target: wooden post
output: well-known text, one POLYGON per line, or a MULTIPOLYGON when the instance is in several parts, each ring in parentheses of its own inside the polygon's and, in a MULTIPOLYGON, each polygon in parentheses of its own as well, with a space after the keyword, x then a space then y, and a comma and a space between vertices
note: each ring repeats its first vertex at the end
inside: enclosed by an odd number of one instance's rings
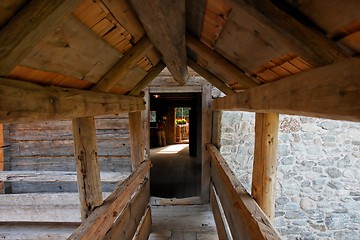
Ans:
POLYGON ((252 194, 259 206, 269 218, 271 220, 273 220, 275 213, 276 183, 277 185, 277 155, 278 137, 279 113, 256 113, 255 130, 255 141, 254 160, 252 182, 252 194))
POLYGON ((150 158, 150 99, 149 90, 150 89, 146 88, 144 97, 145 103, 145 107, 146 107, 145 111, 143 111, 141 112, 142 118, 142 123, 144 138, 144 160, 149 160, 150 158))
POLYGON ((203 85, 202 98, 202 129, 201 146, 202 168, 202 176, 201 197, 203 202, 205 203, 209 202, 210 198, 210 156, 206 148, 206 144, 211 143, 211 133, 212 119, 211 102, 212 98, 211 91, 212 86, 208 83, 203 85))
POLYGON ((130 113, 129 114, 129 126, 130 134, 131 154, 132 170, 135 171, 143 160, 144 160, 144 134, 142 125, 142 121, 141 112, 132 112, 130 113))
POLYGON ((212 120, 213 118, 212 127, 212 131, 211 142, 218 148, 220 148, 221 132, 221 125, 222 111, 213 111, 212 114, 212 120))
MULTIPOLYGON (((0 171, 3 171, 4 169, 4 145, 3 128, 3 124, 0 124, 0 171)), ((4 194, 5 192, 4 182, 1 181, 0 184, 0 194, 4 194)))
POLYGON ((95 208, 101 205, 103 201, 102 194, 100 173, 98 161, 98 152, 96 140, 96 134, 95 121, 93 117, 85 117, 79 118, 72 119, 73 134, 74 138, 74 143, 76 166, 79 195, 80 195, 82 222, 86 219, 95 208))

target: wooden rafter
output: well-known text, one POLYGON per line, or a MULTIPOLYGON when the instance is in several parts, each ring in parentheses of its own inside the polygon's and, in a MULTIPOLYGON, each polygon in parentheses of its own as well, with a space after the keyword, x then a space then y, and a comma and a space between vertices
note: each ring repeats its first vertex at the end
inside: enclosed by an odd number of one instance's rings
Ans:
POLYGON ((359 121, 360 119, 360 58, 352 58, 335 64, 329 65, 287 77, 276 82, 269 83, 258 87, 217 99, 213 101, 213 109, 249 111, 266 113, 267 112, 276 112, 284 114, 291 114, 342 120, 359 121))
POLYGON ((236 8, 242 8, 253 15, 263 24, 269 29, 275 31, 280 39, 299 56, 315 67, 333 63, 334 62, 347 58, 349 56, 345 53, 333 42, 321 33, 313 28, 307 27, 289 14, 283 11, 269 0, 225 0, 233 7, 233 11, 236 11, 236 8))
POLYGON ((142 98, 89 91, 52 87, 42 87, 35 84, 22 82, 8 79, 0 78, 0 122, 32 122, 45 120, 68 119, 78 117, 104 115, 135 111, 144 110, 145 106, 142 98))
POLYGON ((150 1, 144 0, 131 0, 132 5, 139 17, 151 41, 160 52, 167 67, 175 79, 177 81, 181 84, 185 83, 189 76, 187 68, 186 59, 185 34, 185 0, 166 1, 162 0, 154 0, 150 1))
POLYGON ((195 61, 204 68, 230 86, 238 84, 244 89, 254 87, 260 85, 254 81, 238 68, 222 56, 213 50, 208 47, 193 36, 188 33, 186 40, 186 44, 189 51, 193 52, 203 60, 197 62, 195 56, 195 61))
POLYGON ((220 90, 227 95, 235 93, 236 92, 214 75, 204 68, 197 63, 193 60, 189 58, 188 59, 188 65, 196 72, 204 78, 214 86, 218 88, 220 90))
POLYGON ((63 16, 71 13, 77 4, 81 3, 81 0, 56 0, 52 1, 42 0, 30 1, 0 32, 0 75, 4 75, 8 73, 23 60, 38 42, 61 20, 63 16))
POLYGON ((98 82, 91 90, 102 92, 108 92, 111 88, 115 86, 117 82, 121 81, 126 75, 130 68, 134 66, 141 58, 145 56, 146 51, 152 48, 153 46, 147 37, 144 37, 135 45, 113 66, 98 82))

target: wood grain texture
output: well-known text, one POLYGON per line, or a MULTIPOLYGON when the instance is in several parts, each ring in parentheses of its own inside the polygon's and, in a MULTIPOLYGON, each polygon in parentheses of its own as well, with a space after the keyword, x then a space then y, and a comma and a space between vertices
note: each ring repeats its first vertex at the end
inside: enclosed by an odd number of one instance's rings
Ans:
POLYGON ((211 183, 210 194, 210 200, 212 208, 213 216, 214 214, 214 219, 216 223, 217 233, 218 231, 219 240, 225 240, 232 239, 228 237, 227 226, 226 227, 227 223, 224 221, 224 217, 220 208, 221 206, 217 196, 215 190, 214 186, 211 183))
POLYGON ((11 71, 14 67, 20 63, 40 39, 61 20, 63 16, 71 13, 75 6, 81 2, 81 0, 58 0, 52 1, 41 0, 37 1, 32 1, 23 8, 5 27, 1 29, 0 40, 0 75, 3 75, 11 71))
POLYGON ((77 229, 68 239, 99 239, 103 238, 119 215, 131 198, 131 197, 141 184, 148 173, 150 168, 150 161, 144 161, 137 170, 138 171, 132 173, 127 180, 126 180, 107 197, 102 206, 98 207, 77 229))
POLYGON ((211 84, 207 83, 203 85, 202 98, 201 133, 201 159, 202 163, 201 172, 201 197, 204 203, 208 203, 210 199, 210 157, 205 145, 211 142, 212 124, 212 117, 211 104, 212 96, 211 92, 212 92, 211 84))
POLYGON ((262 211, 253 198, 250 196, 231 170, 217 148, 214 145, 210 144, 206 146, 212 158, 211 165, 212 166, 211 173, 212 181, 217 192, 233 237, 235 239, 281 239, 279 234, 271 224, 268 218, 262 211))
POLYGON ((0 4, 0 28, 5 24, 7 23, 9 19, 15 15, 18 10, 28 1, 26 0, 2 0, 0 4))
POLYGON ((253 87, 259 85, 245 74, 238 68, 222 56, 213 50, 208 47, 193 36, 187 34, 186 43, 188 53, 191 57, 195 61, 204 68, 216 76, 228 85, 228 86, 233 87, 233 85, 240 85, 235 87, 244 89, 253 87), (196 55, 192 57, 191 55, 196 55))
POLYGON ((144 148, 145 150, 144 141, 144 133, 142 124, 143 124, 142 120, 142 116, 141 112, 131 112, 133 113, 129 113, 129 122, 130 138, 131 150, 132 168, 134 172, 138 167, 143 160, 144 162, 144 148))
POLYGON ((184 84, 187 80, 189 76, 187 68, 186 59, 185 36, 185 0, 166 1, 160 0, 147 1, 145 0, 131 0, 132 5, 141 21, 151 41, 159 51, 161 53, 163 60, 174 77, 180 84, 184 84))
POLYGON ((255 122, 255 139, 254 158, 252 180, 252 195, 261 208, 271 221, 275 218, 275 205, 276 195, 277 175, 278 139, 279 117, 279 113, 256 113, 255 122))
POLYGON ((134 44, 140 40, 143 36, 145 32, 141 24, 133 10, 127 0, 120 0, 116 1, 112 0, 101 0, 102 3, 108 8, 111 13, 120 24, 122 26, 131 34, 132 38, 132 43, 135 43, 134 44))
POLYGON ((201 66, 193 60, 189 58, 188 59, 188 64, 190 68, 191 68, 204 78, 210 83, 221 91, 227 95, 234 93, 236 92, 232 89, 221 80, 214 75, 210 72, 201 66))
POLYGON ((143 217, 140 222, 136 233, 135 234, 133 239, 136 240, 148 240, 151 230, 151 225, 152 221, 151 216, 151 208, 149 207, 148 206, 143 217))
POLYGON ((263 24, 277 32, 280 40, 284 41, 288 47, 294 51, 298 55, 313 66, 320 66, 328 64, 347 58, 348 56, 330 40, 320 32, 315 29, 310 28, 304 25, 288 14, 280 9, 269 0, 264 1, 256 0, 252 0, 248 1, 244 0, 229 0, 229 5, 240 7, 246 9, 247 12, 251 12, 263 24))
POLYGON ((341 120, 360 121, 360 84, 359 80, 360 72, 360 59, 356 58, 352 58, 335 64, 322 67, 285 78, 276 82, 270 83, 239 93, 220 98, 213 101, 213 109, 232 110, 248 111, 265 113, 270 112, 276 112, 284 114, 290 114, 341 120))
POLYGON ((0 99, 1 104, 0 111, 0 122, 29 122, 45 120, 65 119, 86 116, 105 115, 126 112, 136 111, 145 109, 143 99, 130 96, 124 96, 105 93, 99 93, 91 91, 78 90, 52 87, 42 87, 38 85, 1 78, 0 99))
POLYGON ((74 153, 76 165, 78 190, 80 197, 82 222, 92 213, 94 209, 101 205, 103 201, 102 196, 100 170, 98 160, 98 150, 96 138, 96 130, 94 117, 84 117, 80 118, 76 118, 72 119, 72 124, 74 140, 74 153))
POLYGON ((153 46, 146 36, 135 45, 115 64, 97 83, 92 89, 94 91, 107 92, 126 76, 129 69, 133 67, 141 58, 145 56, 146 51, 150 49, 153 46))
POLYGON ((138 226, 147 208, 150 196, 150 182, 147 178, 140 186, 132 198, 127 204, 121 214, 116 220, 113 224, 111 228, 106 234, 103 239, 105 240, 118 239, 131 240, 135 234, 138 226))
POLYGON ((187 30, 191 32, 194 35, 199 38, 200 36, 203 25, 203 21, 204 15, 205 10, 206 0, 199 0, 195 1, 191 0, 186 0, 186 26, 187 30))

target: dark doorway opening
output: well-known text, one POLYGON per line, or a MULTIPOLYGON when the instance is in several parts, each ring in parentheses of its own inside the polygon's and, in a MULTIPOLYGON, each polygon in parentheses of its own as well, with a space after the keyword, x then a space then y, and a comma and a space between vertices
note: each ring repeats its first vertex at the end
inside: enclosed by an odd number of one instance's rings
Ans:
POLYGON ((200 196, 201 192, 201 153, 200 145, 201 139, 201 100, 201 93, 150 93, 150 158, 154 166, 150 169, 151 189, 151 195, 156 197, 169 198, 183 198, 187 197, 200 196), (161 131, 158 127, 161 120, 164 120, 166 124, 165 130, 166 140, 166 146, 160 145, 164 142, 158 140, 161 131))

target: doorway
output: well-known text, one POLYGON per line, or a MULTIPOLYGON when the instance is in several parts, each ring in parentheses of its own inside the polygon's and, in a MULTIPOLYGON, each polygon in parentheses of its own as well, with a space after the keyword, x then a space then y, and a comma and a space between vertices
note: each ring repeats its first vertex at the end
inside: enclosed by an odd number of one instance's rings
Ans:
POLYGON ((200 147, 201 135, 201 105, 201 93, 150 93, 150 159, 153 163, 153 167, 150 171, 151 187, 151 195, 155 197, 168 198, 182 198, 200 196, 201 192, 201 153, 200 147), (158 128, 160 120, 165 120, 166 126, 165 130, 166 140, 166 146, 162 146, 158 138, 158 128))

